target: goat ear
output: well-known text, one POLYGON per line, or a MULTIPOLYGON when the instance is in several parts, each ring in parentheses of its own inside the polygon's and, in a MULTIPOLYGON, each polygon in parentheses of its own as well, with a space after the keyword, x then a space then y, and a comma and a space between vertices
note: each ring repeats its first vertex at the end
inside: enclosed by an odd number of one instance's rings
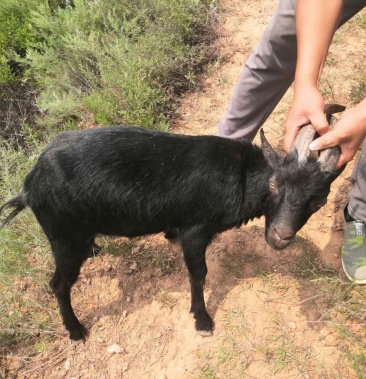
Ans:
POLYGON ((280 157, 275 151, 269 143, 264 134, 263 129, 261 129, 260 132, 261 144, 261 148, 264 154, 265 159, 268 164, 271 168, 275 168, 278 167, 280 157))

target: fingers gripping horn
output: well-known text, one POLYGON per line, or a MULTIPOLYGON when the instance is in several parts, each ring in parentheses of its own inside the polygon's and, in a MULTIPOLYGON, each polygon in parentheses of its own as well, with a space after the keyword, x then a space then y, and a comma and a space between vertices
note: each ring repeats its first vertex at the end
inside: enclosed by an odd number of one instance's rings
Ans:
MULTIPOLYGON (((305 162, 309 156, 310 152, 309 145, 313 140, 316 134, 316 130, 314 128, 311 124, 307 124, 301 128, 295 140, 291 151, 296 149, 298 153, 298 162, 305 162)), ((338 146, 328 148, 321 151, 318 160, 320 164, 322 171, 333 171, 336 164, 339 158, 340 154, 340 150, 338 146)), ((341 112, 345 110, 344 106, 336 104, 326 104, 325 107, 325 113, 331 130, 334 128, 338 120, 337 118, 333 116, 333 113, 341 112)))

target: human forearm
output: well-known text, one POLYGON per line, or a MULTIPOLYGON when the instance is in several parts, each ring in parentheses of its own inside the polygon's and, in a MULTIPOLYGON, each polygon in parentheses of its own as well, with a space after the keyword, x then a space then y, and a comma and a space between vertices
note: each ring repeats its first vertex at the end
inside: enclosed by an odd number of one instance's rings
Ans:
POLYGON ((338 24, 343 7, 344 0, 298 0, 296 14, 296 27, 298 50, 297 65, 295 77, 295 91, 298 86, 310 85, 318 86, 319 82, 320 76, 327 54, 329 47, 338 24))
POLYGON ((343 7, 343 0, 298 0, 296 14, 297 56, 297 63, 295 75, 294 92, 294 100, 285 125, 284 147, 286 151, 290 150, 293 142, 301 126, 307 123, 311 123, 321 136, 330 129, 324 114, 324 102, 323 97, 318 88, 319 80, 331 41, 338 24, 343 7))

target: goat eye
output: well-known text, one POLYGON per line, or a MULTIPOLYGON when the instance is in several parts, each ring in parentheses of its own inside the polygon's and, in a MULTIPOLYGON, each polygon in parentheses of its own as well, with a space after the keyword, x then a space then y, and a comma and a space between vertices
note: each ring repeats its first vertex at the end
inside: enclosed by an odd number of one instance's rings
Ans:
POLYGON ((270 189, 272 190, 276 190, 277 187, 275 183, 274 182, 270 182, 269 185, 270 189))

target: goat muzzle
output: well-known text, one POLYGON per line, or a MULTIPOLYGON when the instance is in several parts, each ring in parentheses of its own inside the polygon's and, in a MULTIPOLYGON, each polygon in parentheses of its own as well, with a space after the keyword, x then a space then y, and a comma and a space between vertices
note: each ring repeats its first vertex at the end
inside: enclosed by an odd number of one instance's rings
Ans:
POLYGON ((271 246, 272 247, 279 250, 283 249, 288 246, 295 236, 295 234, 296 234, 294 230, 288 226, 280 224, 278 224, 270 228, 267 238, 267 241, 271 246))

